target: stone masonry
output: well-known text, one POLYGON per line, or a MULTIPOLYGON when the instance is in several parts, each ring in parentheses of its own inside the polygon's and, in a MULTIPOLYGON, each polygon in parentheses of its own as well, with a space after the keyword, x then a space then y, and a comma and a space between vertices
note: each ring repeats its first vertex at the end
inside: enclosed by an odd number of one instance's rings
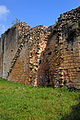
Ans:
POLYGON ((58 21, 55 25, 48 27, 41 25, 32 28, 24 22, 19 22, 21 23, 16 24, 10 28, 3 34, 2 35, 0 39, 0 77, 4 78, 11 81, 17 82, 28 85, 39 86, 44 86, 61 87, 65 85, 69 87, 74 87, 78 89, 80 89, 80 7, 60 15, 58 19, 58 21))

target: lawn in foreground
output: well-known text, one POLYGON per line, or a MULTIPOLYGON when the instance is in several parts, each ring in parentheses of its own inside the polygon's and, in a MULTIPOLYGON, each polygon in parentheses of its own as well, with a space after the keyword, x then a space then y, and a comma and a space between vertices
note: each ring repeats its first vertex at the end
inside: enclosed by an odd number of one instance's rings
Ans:
POLYGON ((56 89, 44 87, 35 87, 23 85, 16 83, 12 83, 12 82, 1 79, 0 80, 0 120, 80 120, 80 91, 69 91, 68 89, 64 88, 58 88, 56 89))

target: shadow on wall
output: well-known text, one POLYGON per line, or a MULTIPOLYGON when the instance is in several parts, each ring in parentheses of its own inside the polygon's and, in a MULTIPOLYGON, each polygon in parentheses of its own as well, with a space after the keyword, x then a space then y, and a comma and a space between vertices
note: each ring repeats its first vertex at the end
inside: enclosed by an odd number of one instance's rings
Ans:
POLYGON ((53 38, 51 35, 51 37, 47 42, 45 50, 41 53, 39 64, 39 67, 37 75, 38 87, 39 85, 44 86, 50 86, 54 87, 54 77, 55 69, 56 69, 54 57, 55 57, 55 52, 53 51, 55 51, 56 37, 56 32, 53 36, 53 38))
MULTIPOLYGON (((65 115, 61 120, 80 120, 80 103, 74 106, 72 106, 72 111, 69 115, 65 115)), ((80 98, 78 98, 79 99, 80 101, 80 98)))

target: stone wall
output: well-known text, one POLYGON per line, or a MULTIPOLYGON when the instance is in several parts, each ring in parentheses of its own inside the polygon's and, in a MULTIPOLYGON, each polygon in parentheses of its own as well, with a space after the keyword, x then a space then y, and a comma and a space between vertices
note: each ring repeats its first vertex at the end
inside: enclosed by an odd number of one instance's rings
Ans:
POLYGON ((17 59, 16 60, 15 65, 14 65, 12 70, 10 74, 9 75, 8 79, 16 82, 17 81, 21 83, 32 85, 35 85, 36 83, 38 69, 39 67, 40 57, 46 46, 47 42, 47 35, 51 34, 47 31, 47 27, 43 26, 38 26, 34 28, 33 28, 28 31, 25 31, 24 36, 24 42, 23 47, 22 47, 19 55, 17 59))
POLYGON ((65 85, 68 86, 75 87, 79 89, 80 89, 80 19, 80 7, 78 7, 78 8, 60 15, 60 18, 58 18, 58 22, 55 25, 48 27, 42 25, 31 28, 26 23, 22 23, 22 22, 13 26, 13 27, 8 29, 2 36, 0 40, 0 77, 2 77, 12 81, 17 82, 24 84, 37 86, 41 85, 42 86, 47 86, 60 87, 65 85))
POLYGON ((67 12, 61 15, 59 19, 58 20, 57 28, 58 32, 59 33, 58 38, 60 49, 62 55, 61 59, 62 57, 63 61, 60 65, 59 68, 60 66, 60 70, 59 70, 61 73, 61 80, 57 79, 60 81, 62 81, 62 86, 65 83, 67 83, 67 85, 72 85, 70 86, 79 87, 80 89, 80 7, 78 7, 78 8, 69 12, 67 12))
POLYGON ((0 76, 6 79, 8 79, 9 74, 12 70, 12 68, 14 65, 16 61, 19 50, 18 52, 18 48, 19 49, 21 44, 23 40, 22 41, 23 37, 24 32, 23 34, 23 28, 28 24, 24 23, 20 23, 20 24, 15 25, 7 30, 5 33, 5 34, 2 35, 1 40, 1 53, 2 55, 1 60, 2 58, 1 62, 2 60, 1 65, 2 65, 1 72, 2 75, 0 76))

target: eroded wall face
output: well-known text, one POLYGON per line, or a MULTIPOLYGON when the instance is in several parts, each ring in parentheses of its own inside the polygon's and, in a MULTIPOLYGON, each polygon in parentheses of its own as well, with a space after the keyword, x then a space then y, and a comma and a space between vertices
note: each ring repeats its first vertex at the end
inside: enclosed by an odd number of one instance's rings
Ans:
POLYGON ((40 65, 38 71, 38 85, 51 85, 55 87, 65 86, 64 85, 75 87, 78 88, 80 88, 80 23, 79 18, 80 12, 80 8, 77 9, 69 12, 68 12, 62 15, 61 16, 55 28, 56 30, 56 35, 54 31, 53 34, 51 38, 48 38, 48 39, 45 50, 42 53, 40 65))
POLYGON ((80 15, 80 8, 74 10, 61 15, 59 19, 57 24, 53 26, 47 27, 41 25, 33 28, 30 28, 27 24, 23 23, 18 24, 17 26, 13 27, 6 32, 6 33, 2 35, 0 42, 0 76, 7 79, 12 81, 17 82, 24 84, 37 86, 41 85, 42 86, 47 86, 60 87, 65 85, 69 86, 69 85, 73 87, 80 88, 80 19, 79 21, 80 15))
POLYGON ((17 54, 18 52, 18 56, 14 57, 16 58, 16 57, 18 58, 14 60, 16 61, 15 63, 12 67, 12 71, 9 74, 8 79, 12 81, 21 83, 29 85, 37 85, 37 75, 39 67, 40 60, 41 54, 42 56, 42 51, 44 51, 46 47, 47 42, 46 37, 49 34, 46 29, 48 28, 44 26, 38 26, 32 29, 27 32, 25 30, 25 33, 22 39, 22 42, 19 47, 17 51, 18 51, 17 54))
POLYGON ((52 38, 48 40, 45 48, 41 55, 39 65, 38 74, 37 72, 38 78, 38 85, 49 86, 54 86, 54 81, 53 78, 54 80, 53 76, 56 70, 54 69, 56 69, 55 66, 55 62, 56 58, 55 54, 56 40, 56 34, 54 34, 52 38))
POLYGON ((38 77, 38 85, 51 86, 56 87, 60 87, 66 85, 78 88, 80 88, 80 37, 78 33, 76 31, 75 37, 74 35, 71 42, 70 39, 70 34, 69 36, 67 32, 66 34, 68 35, 64 36, 62 32, 58 33, 54 33, 52 37, 48 39, 45 50, 42 53, 40 59, 41 57, 40 61, 41 59, 37 75, 38 77), (69 42, 67 38, 69 37, 69 42))
POLYGON ((42 52, 41 61, 38 71, 38 85, 42 85, 46 86, 44 85, 49 86, 58 87, 62 86, 63 82, 62 81, 61 75, 63 70, 64 70, 63 59, 63 45, 61 41, 62 41, 62 38, 60 33, 59 35, 59 39, 58 37, 58 33, 56 32, 52 35, 53 36, 48 39, 46 47, 44 51, 42 52))
POLYGON ((8 29, 5 33, 5 34, 2 35, 1 40, 1 51, 2 49, 1 54, 2 52, 1 61, 2 61, 1 66, 2 64, 1 71, 1 76, 6 79, 9 79, 10 74, 12 71, 14 64, 15 66, 16 61, 20 54, 23 44, 24 41, 23 40, 24 32, 25 28, 27 32, 28 28, 31 28, 25 23, 20 23, 13 26, 13 27, 8 29))
MULTIPOLYGON (((62 50, 63 52, 62 51, 63 57, 63 63, 62 61, 61 66, 64 66, 62 67, 61 68, 61 78, 64 84, 64 81, 67 82, 67 85, 70 85, 77 88, 80 88, 80 66, 79 68, 80 64, 80 53, 79 55, 80 51, 80 22, 79 18, 80 14, 80 7, 76 9, 61 15, 61 17, 59 19, 58 23, 59 27, 58 28, 60 33, 62 34, 61 37, 62 50)), ((59 38, 60 40, 60 37, 59 38)))
POLYGON ((12 71, 9 76, 8 78, 9 80, 23 84, 25 84, 29 85, 30 84, 29 81, 29 57, 28 48, 24 45, 22 50, 19 56, 16 61, 15 65, 13 67, 12 71))
MULTIPOLYGON (((46 47, 47 41, 46 37, 49 33, 45 30, 48 28, 43 26, 39 26, 37 27, 32 30, 31 31, 32 35, 31 33, 30 40, 30 47, 29 52, 30 50, 29 57, 30 61, 29 65, 30 73, 29 71, 30 80, 30 84, 36 86, 38 85, 38 80, 39 82, 38 78, 39 80, 38 76, 39 78, 38 73, 40 66, 41 58, 42 54, 46 47)), ((43 69, 42 70, 43 72, 43 69)))
POLYGON ((64 44, 63 51, 63 63, 61 63, 63 67, 63 71, 62 69, 64 75, 61 77, 63 77, 63 81, 67 82, 69 85, 69 83, 76 87, 79 87, 80 85, 80 36, 76 36, 72 39, 74 39, 73 43, 71 40, 69 43, 65 37, 64 41, 63 46, 64 44))
POLYGON ((14 27, 13 30, 12 28, 9 32, 8 30, 7 33, 2 36, 2 47, 3 45, 2 52, 2 60, 3 58, 2 63, 2 76, 3 78, 7 78, 7 77, 9 70, 10 67, 12 63, 11 63, 13 58, 14 58, 15 55, 18 47, 17 31, 14 27))

